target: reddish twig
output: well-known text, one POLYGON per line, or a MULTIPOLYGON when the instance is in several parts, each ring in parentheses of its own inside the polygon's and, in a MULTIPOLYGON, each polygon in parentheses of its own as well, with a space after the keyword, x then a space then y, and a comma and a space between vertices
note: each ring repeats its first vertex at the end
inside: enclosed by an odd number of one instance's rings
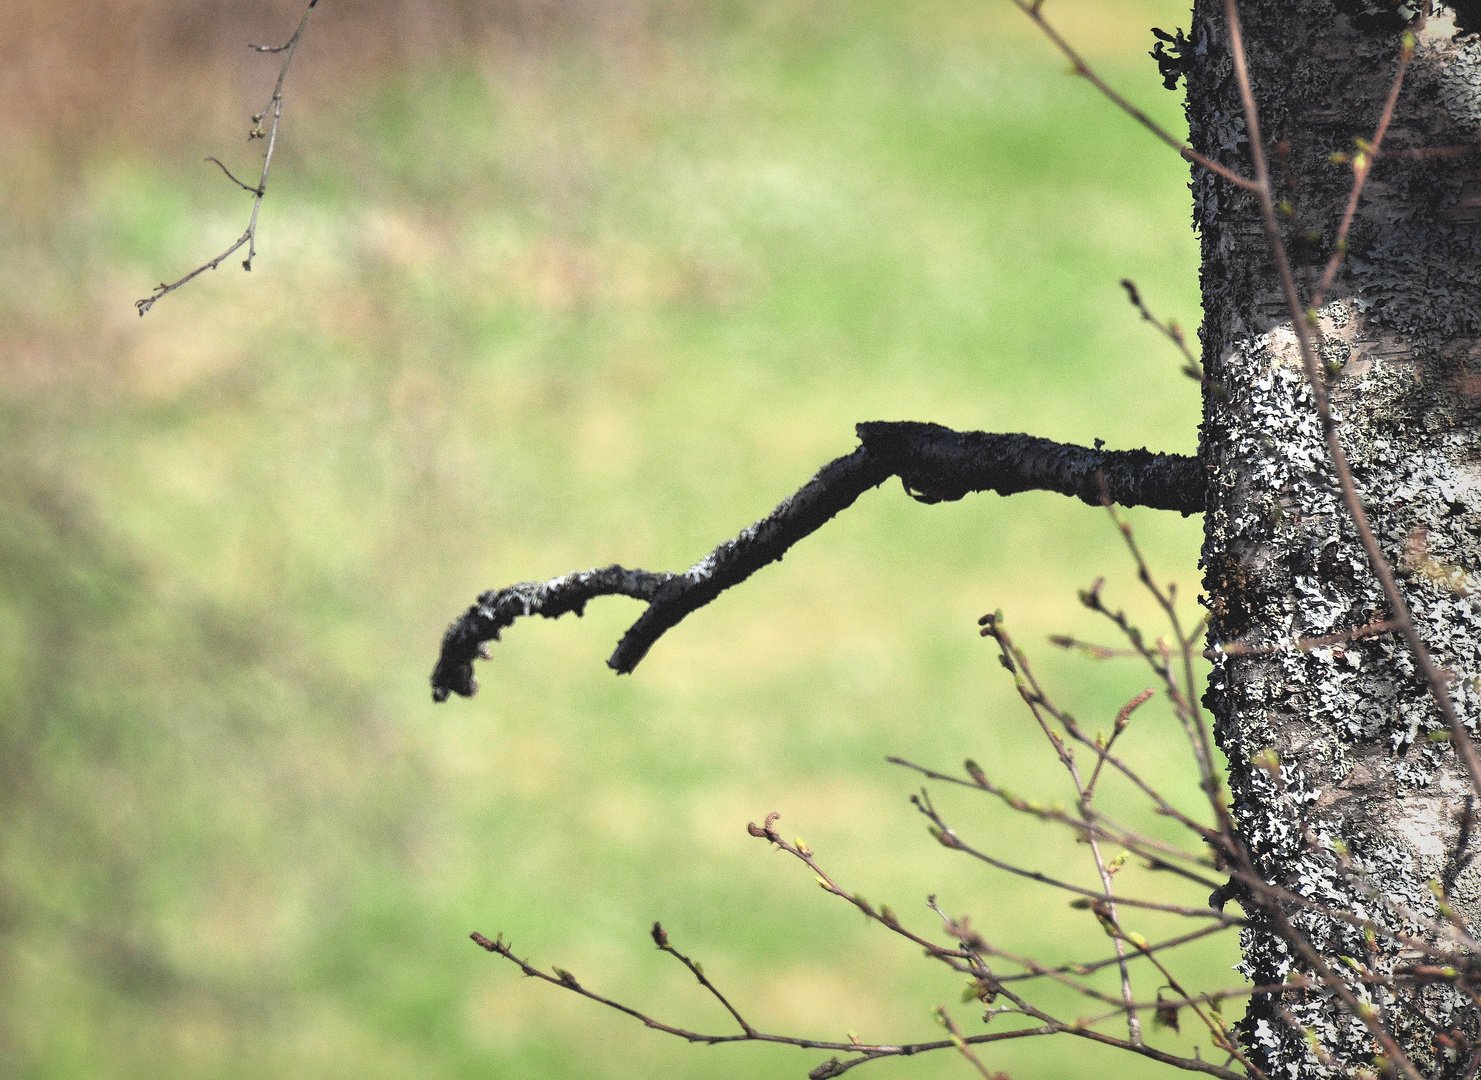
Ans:
POLYGON ((1046 20, 1040 9, 1040 4, 1024 0, 1010 0, 1019 10, 1029 17, 1071 63, 1074 73, 1086 79, 1104 96, 1185 159, 1201 166, 1244 189, 1253 190, 1255 182, 1200 154, 1184 141, 1178 139, 1108 85, 1046 20))
POLYGON ((961 1054, 985 1080, 1008 1080, 1006 1073, 992 1074, 986 1068, 963 1036, 961 1031, 944 1006, 937 1006, 934 1012, 941 1025, 948 1031, 951 1041, 961 1054))
POLYGON ((1359 147, 1358 153, 1351 158, 1354 179, 1331 255, 1316 289, 1310 307, 1321 308, 1324 297, 1347 253, 1347 237, 1355 216, 1363 190, 1391 121, 1407 70, 1414 54, 1415 42, 1413 34, 1406 30, 1404 34, 1398 68, 1372 139, 1359 147))
POLYGON ((1145 304, 1135 283, 1130 279, 1122 279, 1120 283, 1127 294, 1129 300, 1142 316, 1143 320, 1149 323, 1178 349, 1184 358, 1185 364, 1182 371, 1191 378, 1203 382, 1205 375, 1201 364, 1188 347, 1186 337, 1178 323, 1170 318, 1165 322, 1157 318, 1145 304))
MULTIPOLYGON (((1049 886, 1071 894, 1097 900, 1104 894, 999 859, 968 844, 938 814, 928 797, 923 793, 911 796, 912 802, 923 816, 927 817, 935 827, 933 835, 943 847, 960 851, 986 864, 1011 874, 1049 886)), ((1188 918, 1209 919, 1234 925, 1243 925, 1243 920, 1206 907, 1200 908, 1135 898, 1119 897, 1118 903, 1130 907, 1173 914, 1188 918)))
POLYGON ((1368 637, 1381 635, 1397 628, 1397 623, 1391 620, 1378 620, 1350 631, 1317 637, 1298 639, 1290 642, 1259 646, 1236 643, 1218 644, 1202 653, 1206 659, 1216 660, 1221 656, 1267 655, 1279 653, 1291 649, 1306 652, 1331 645, 1346 643, 1368 637))

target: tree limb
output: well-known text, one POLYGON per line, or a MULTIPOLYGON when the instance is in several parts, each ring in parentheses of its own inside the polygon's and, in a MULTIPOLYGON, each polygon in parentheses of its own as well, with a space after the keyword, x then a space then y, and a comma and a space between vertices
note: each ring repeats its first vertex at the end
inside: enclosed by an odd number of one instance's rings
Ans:
POLYGON ((1204 476, 1197 458, 1140 451, 1102 451, 1020 434, 962 433, 931 423, 873 422, 856 425, 861 447, 823 467, 805 486, 764 517, 681 574, 631 570, 615 565, 485 592, 446 632, 431 680, 434 700, 443 701, 452 693, 471 697, 477 690, 473 659, 488 656, 486 644, 520 616, 581 614, 590 598, 618 594, 648 601, 649 607, 621 639, 607 665, 622 675, 632 671, 664 632, 720 594, 783 555, 870 489, 897 475, 912 498, 925 503, 959 500, 970 492, 991 491, 1007 495, 1029 490, 1046 490, 1073 496, 1095 506, 1108 502, 1178 511, 1185 515, 1203 511, 1204 476))

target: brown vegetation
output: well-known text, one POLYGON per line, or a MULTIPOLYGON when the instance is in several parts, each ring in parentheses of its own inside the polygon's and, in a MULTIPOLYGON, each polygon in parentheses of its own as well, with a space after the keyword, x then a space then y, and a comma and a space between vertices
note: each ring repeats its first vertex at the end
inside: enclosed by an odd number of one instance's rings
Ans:
MULTIPOLYGON (((39 136, 69 146, 150 142, 182 137, 215 115, 240 113, 243 100, 254 100, 275 74, 275 66, 245 47, 285 39, 303 12, 301 0, 204 0, 183 4, 152 0, 80 0, 64 4, 19 0, 6 6, 7 36, 0 45, 0 134, 9 140, 39 136)), ((346 80, 384 71, 387 65, 420 61, 484 41, 515 49, 567 38, 604 42, 615 48, 630 48, 661 22, 682 18, 688 4, 665 5, 662 14, 647 0, 451 0, 366 0, 353 5, 327 4, 304 47, 305 60, 299 75, 308 94, 318 87, 344 88, 346 80)))

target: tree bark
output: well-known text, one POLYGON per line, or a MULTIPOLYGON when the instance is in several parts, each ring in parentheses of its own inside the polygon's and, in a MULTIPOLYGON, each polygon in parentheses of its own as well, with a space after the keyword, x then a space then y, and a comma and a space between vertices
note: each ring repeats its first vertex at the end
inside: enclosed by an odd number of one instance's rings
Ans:
MULTIPOLYGON (((1349 258, 1319 315, 1322 356, 1356 483, 1424 639, 1443 668, 1468 729, 1481 717, 1481 467, 1481 204, 1481 43, 1434 16, 1417 33, 1417 52, 1349 239, 1349 258)), ((1413 930, 1438 910, 1429 881, 1443 881, 1470 926, 1481 930, 1481 868, 1454 850, 1471 785, 1449 744, 1426 738, 1445 727, 1401 639, 1390 634, 1308 651, 1289 649, 1217 659, 1207 698, 1226 755, 1235 819, 1268 880, 1326 905, 1413 930), (1272 747, 1282 763, 1278 779, 1251 759, 1272 747)), ((1194 223, 1201 233, 1206 387, 1200 449, 1208 483, 1202 568, 1214 642, 1267 646, 1349 630, 1387 616, 1382 595, 1339 497, 1254 195, 1195 168, 1194 223)), ((1285 239, 1308 290, 1322 272, 1352 185, 1352 169, 1330 155, 1355 152, 1354 137, 1370 137, 1395 76, 1404 21, 1369 4, 1248 0, 1240 5, 1249 64, 1274 181, 1294 210, 1285 239)), ((1326 992, 1254 998, 1241 1033, 1253 1061, 1273 1077, 1327 1077, 1373 1068, 1377 1046, 1366 1028, 1326 992)), ((1221 0, 1197 0, 1185 69, 1192 145, 1208 157, 1249 174, 1250 159, 1221 0)), ((1461 1002, 1439 986, 1403 996, 1364 989, 1355 975, 1352 990, 1378 1008, 1417 1067, 1429 1075, 1459 1075, 1466 1063, 1436 1045, 1435 1034, 1459 1024, 1461 1002)), ((1348 925, 1292 905, 1289 917, 1340 970, 1342 955, 1383 974, 1406 958, 1381 937, 1374 948, 1348 925)), ((1274 934, 1257 925, 1242 935, 1244 973, 1264 985, 1306 969, 1274 934)))

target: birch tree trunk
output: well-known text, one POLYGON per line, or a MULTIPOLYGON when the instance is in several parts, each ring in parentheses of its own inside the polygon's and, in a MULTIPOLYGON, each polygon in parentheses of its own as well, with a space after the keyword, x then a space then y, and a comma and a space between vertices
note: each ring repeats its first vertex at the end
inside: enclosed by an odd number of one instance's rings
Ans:
MULTIPOLYGON (((1481 172, 1481 45, 1446 12, 1419 31, 1415 58, 1349 240, 1350 256, 1319 315, 1322 353, 1358 489, 1436 662, 1450 673, 1457 706, 1472 730, 1481 711, 1481 467, 1481 344, 1481 172), (1402 151, 1465 148, 1445 156, 1402 151)), ((1269 880, 1322 903, 1397 927, 1437 912, 1431 881, 1443 882, 1471 927, 1481 929, 1481 860, 1469 865, 1454 849, 1471 787, 1449 744, 1426 737, 1445 728, 1400 638, 1388 634, 1328 648, 1225 658, 1216 663, 1208 699, 1228 761, 1236 820, 1269 880), (1250 760, 1271 747, 1282 762, 1279 778, 1250 760)), ((1351 630, 1387 615, 1382 594, 1340 501, 1254 197, 1195 168, 1193 217, 1202 237, 1203 345, 1207 377, 1201 452, 1208 484, 1203 566, 1214 641, 1265 645, 1351 630)), ((1240 5, 1251 74, 1274 181, 1294 210, 1285 235, 1299 274, 1314 282, 1330 250, 1352 183, 1352 168, 1330 159, 1373 131, 1397 69, 1403 21, 1370 5, 1319 0, 1246 0, 1240 5)), ((1358 1075, 1375 1067, 1376 1042, 1362 1024, 1324 992, 1254 998, 1242 1033, 1254 1061, 1275 1077, 1358 1075)), ((1249 173, 1249 155, 1221 0, 1196 0, 1186 76, 1192 143, 1199 152, 1249 173)), ((1466 1064, 1435 1039, 1461 1022, 1449 990, 1434 986, 1402 999, 1385 990, 1363 991, 1356 975, 1351 985, 1393 1024, 1404 1051, 1429 1075, 1459 1075, 1466 1064)), ((1343 955, 1382 973, 1404 958, 1380 938, 1374 946, 1349 925, 1292 907, 1291 918, 1341 971, 1343 955)), ((1274 935, 1256 927, 1242 937, 1245 973, 1257 983, 1278 982, 1303 966, 1274 935)))

